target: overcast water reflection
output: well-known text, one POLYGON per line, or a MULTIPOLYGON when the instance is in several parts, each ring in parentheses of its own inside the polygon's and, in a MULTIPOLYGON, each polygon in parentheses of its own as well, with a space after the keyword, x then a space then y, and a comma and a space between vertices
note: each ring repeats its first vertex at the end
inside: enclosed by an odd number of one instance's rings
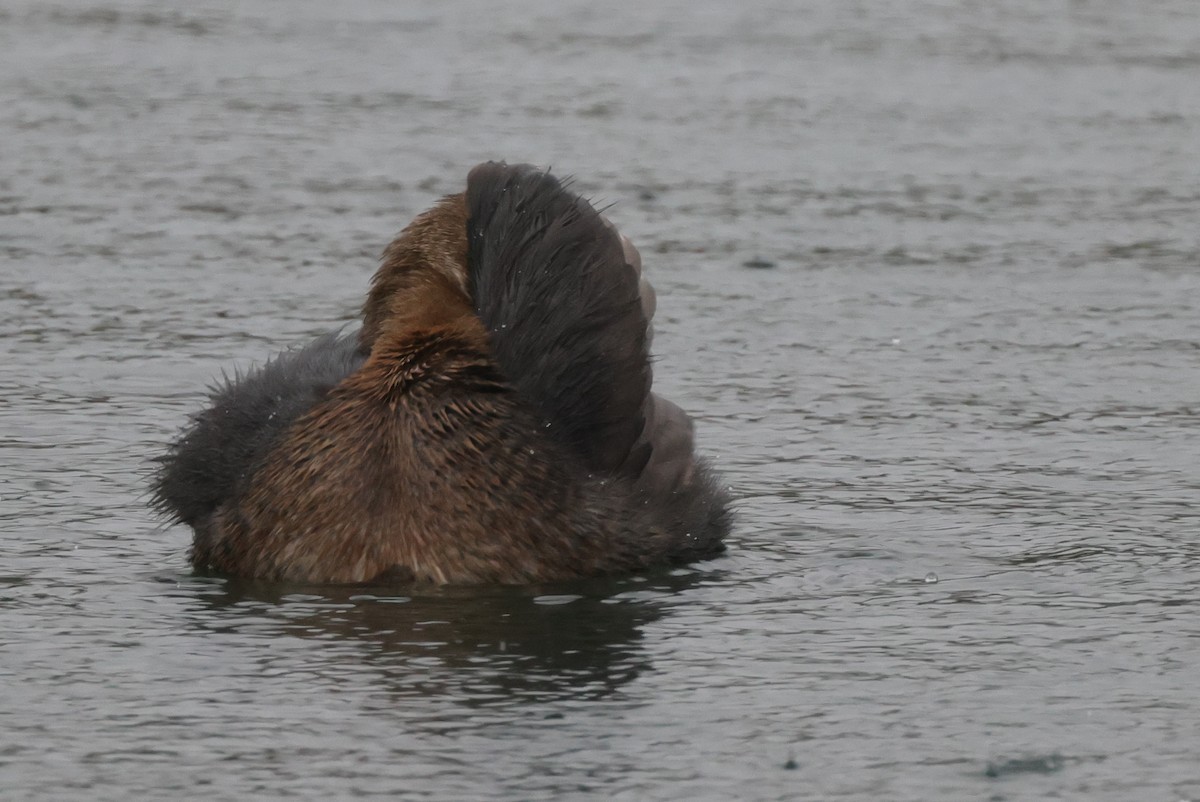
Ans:
POLYGON ((10 0, 0 10, 0 717, 0 797, 27 800, 209 799, 848 800, 1200 799, 1197 456, 1200 452, 1200 8, 1189 0, 1154 3, 694 3, 317 3, 10 0), (570 175, 639 246, 659 294, 657 385, 699 417, 700 440, 740 499, 728 555, 681 571, 552 587, 425 591, 261 585, 190 574, 186 530, 161 527, 145 507, 146 467, 221 372, 353 319, 381 247, 406 222, 487 158, 538 162, 570 175))

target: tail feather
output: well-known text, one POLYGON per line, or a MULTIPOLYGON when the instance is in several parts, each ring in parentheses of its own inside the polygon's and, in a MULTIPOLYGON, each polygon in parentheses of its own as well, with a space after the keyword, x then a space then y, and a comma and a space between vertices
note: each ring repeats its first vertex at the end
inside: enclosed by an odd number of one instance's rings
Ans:
POLYGON ((167 454, 160 458, 152 489, 155 507, 172 519, 195 527, 229 499, 289 426, 362 363, 366 355, 357 346, 357 334, 345 335, 331 332, 300 348, 286 351, 247 375, 237 377, 212 390, 209 407, 195 417, 186 431, 171 445, 167 454))

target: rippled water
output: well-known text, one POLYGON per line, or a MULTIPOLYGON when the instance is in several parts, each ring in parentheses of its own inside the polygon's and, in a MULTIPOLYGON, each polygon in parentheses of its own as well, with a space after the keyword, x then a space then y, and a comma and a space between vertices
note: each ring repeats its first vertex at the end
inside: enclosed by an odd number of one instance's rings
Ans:
POLYGON ((647 3, 194 3, 9 1, 0 6, 0 780, 4 799, 216 799, 1200 799, 1198 460, 1200 437, 1200 9, 1190 0, 1157 2, 647 3), (163 529, 144 507, 145 469, 218 373, 353 318, 381 245, 484 158, 534 161, 571 174, 639 246, 660 293, 658 386, 700 417, 700 437, 741 500, 729 555, 688 570, 616 581, 398 596, 395 589, 261 586, 190 575, 185 530, 163 529))

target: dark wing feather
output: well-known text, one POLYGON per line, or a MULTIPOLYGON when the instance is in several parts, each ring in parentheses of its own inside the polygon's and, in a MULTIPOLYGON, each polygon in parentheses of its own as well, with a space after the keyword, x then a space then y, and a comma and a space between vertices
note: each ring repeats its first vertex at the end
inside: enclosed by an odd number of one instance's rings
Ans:
POLYGON ((490 333, 495 359, 520 394, 540 411, 549 434, 581 453, 590 469, 602 473, 625 472, 636 477, 650 457, 650 444, 639 440, 646 424, 643 409, 649 397, 651 377, 648 355, 648 322, 639 293, 639 276, 636 267, 627 262, 620 238, 587 201, 567 191, 555 178, 532 167, 488 163, 473 169, 468 180, 468 268, 471 293, 479 315, 490 333))

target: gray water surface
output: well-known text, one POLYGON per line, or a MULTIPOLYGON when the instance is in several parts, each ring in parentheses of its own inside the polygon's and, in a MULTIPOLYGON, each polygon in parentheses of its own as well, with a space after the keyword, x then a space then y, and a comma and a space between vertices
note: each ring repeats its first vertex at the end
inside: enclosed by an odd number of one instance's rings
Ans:
POLYGON ((0 8, 0 798, 15 799, 859 800, 1200 799, 1200 604, 1195 584, 1200 561, 1200 7, 1193 2, 618 2, 195 2, 6 0, 0 8), (535 162, 570 175, 639 246, 659 294, 657 387, 698 416, 700 441, 740 500, 728 555, 681 571, 552 587, 431 592, 259 585, 191 575, 185 529, 163 527, 144 506, 148 462, 179 429, 213 378, 353 319, 381 248, 400 227, 487 158, 535 162))

